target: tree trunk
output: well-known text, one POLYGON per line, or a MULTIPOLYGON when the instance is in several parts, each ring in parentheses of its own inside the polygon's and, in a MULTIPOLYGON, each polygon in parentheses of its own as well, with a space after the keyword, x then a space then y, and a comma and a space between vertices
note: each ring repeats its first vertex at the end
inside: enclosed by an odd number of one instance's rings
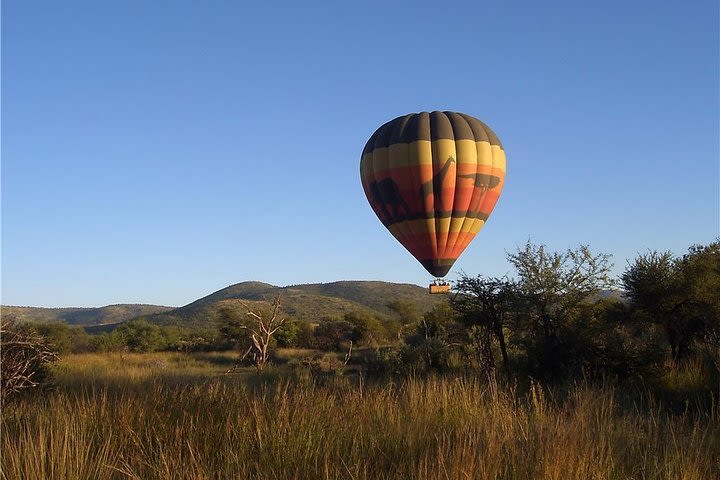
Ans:
POLYGON ((511 374, 508 355, 506 345, 504 334, 502 327, 499 323, 495 328, 496 332, 495 332, 498 340, 503 362, 504 369, 507 376, 509 379, 511 374))
POLYGON ((679 353, 680 348, 677 339, 676 332, 670 326, 666 325, 665 327, 666 335, 668 339, 668 343, 670 344, 671 352, 671 358, 673 362, 677 362, 679 358, 679 353))

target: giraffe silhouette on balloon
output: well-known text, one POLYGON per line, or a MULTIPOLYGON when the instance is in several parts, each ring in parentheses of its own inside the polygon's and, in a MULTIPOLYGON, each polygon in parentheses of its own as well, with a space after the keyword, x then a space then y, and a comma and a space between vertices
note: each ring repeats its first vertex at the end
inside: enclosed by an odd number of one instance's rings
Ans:
POLYGON ((442 185, 451 164, 456 163, 455 159, 451 156, 449 156, 440 171, 434 175, 431 180, 423 183, 420 188, 420 192, 421 204, 424 204, 425 199, 432 193, 434 196, 434 201, 436 205, 440 203, 440 199, 442 192, 442 185))

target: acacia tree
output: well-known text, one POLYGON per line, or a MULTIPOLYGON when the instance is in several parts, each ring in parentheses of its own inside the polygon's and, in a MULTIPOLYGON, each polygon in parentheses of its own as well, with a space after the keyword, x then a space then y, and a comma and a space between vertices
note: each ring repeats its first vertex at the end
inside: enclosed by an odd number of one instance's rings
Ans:
POLYGON ((238 301, 245 311, 245 315, 239 315, 237 311, 225 308, 222 312, 225 322, 221 330, 224 336, 238 341, 245 337, 251 343, 245 352, 241 357, 240 362, 249 356, 257 371, 261 373, 269 358, 270 347, 273 336, 285 323, 287 319, 280 310, 281 302, 281 297, 277 296, 272 303, 254 307, 243 301, 238 301))
POLYGON ((635 307, 647 313, 647 321, 662 326, 671 349, 672 358, 677 359, 680 355, 684 356, 687 341, 682 339, 680 324, 674 320, 673 313, 681 302, 680 287, 675 270, 675 260, 671 252, 661 252, 654 251, 638 255, 621 276, 621 281, 627 296, 635 307))
POLYGON ((539 341, 540 366, 545 373, 555 374, 558 366, 558 330, 566 326, 583 305, 599 300, 601 293, 615 285, 610 273, 612 265, 609 254, 593 254, 587 245, 581 245, 575 249, 569 249, 564 252, 550 252, 545 245, 534 245, 528 241, 525 246, 507 256, 509 262, 515 267, 517 274, 517 284, 521 299, 522 311, 521 319, 529 323, 529 333, 534 340, 539 341))
POLYGON ((695 328, 692 334, 694 339, 704 341, 711 348, 716 365, 720 365, 720 239, 705 246, 699 245, 691 246, 687 254, 682 257, 678 262, 677 268, 683 284, 683 292, 687 298, 685 311, 692 317, 691 326, 695 328))
POLYGON ((475 328, 480 334, 478 340, 482 343, 475 345, 476 351, 491 359, 493 338, 498 345, 501 353, 505 373, 510 376, 510 367, 504 330, 512 312, 517 299, 517 285, 512 281, 505 278, 484 277, 480 275, 474 278, 463 274, 453 287, 455 292, 450 300, 450 304, 457 314, 462 323, 469 329, 475 328))
POLYGON ((704 338, 706 342, 710 343, 719 336, 720 328, 720 242, 715 242, 705 246, 691 246, 689 252, 681 258, 676 258, 669 252, 652 251, 638 256, 627 268, 621 277, 622 284, 628 297, 634 306, 644 312, 648 322, 660 325, 663 329, 670 347, 673 360, 680 360, 691 356, 694 341, 704 338))

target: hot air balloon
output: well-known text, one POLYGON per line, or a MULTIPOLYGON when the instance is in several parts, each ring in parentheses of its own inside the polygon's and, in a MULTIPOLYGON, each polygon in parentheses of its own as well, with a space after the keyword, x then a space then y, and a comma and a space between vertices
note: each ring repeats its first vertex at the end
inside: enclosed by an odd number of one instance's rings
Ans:
POLYGON ((489 127, 477 119, 463 113, 434 111, 410 114, 398 117, 379 127, 367 142, 361 156, 360 170, 361 180, 367 199, 378 218, 391 233, 437 280, 430 287, 431 293, 449 291, 449 285, 441 280, 449 271, 453 264, 484 225, 497 202, 503 186, 506 169, 506 158, 500 140, 489 127))

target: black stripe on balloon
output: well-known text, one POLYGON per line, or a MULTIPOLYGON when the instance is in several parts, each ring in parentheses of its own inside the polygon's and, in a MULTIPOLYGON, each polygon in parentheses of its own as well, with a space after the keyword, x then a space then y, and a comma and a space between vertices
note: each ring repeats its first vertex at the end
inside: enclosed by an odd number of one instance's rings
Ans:
POLYGON ((423 266, 429 273, 435 277, 444 277, 448 273, 455 261, 455 259, 434 259, 422 260, 421 258, 420 262, 423 266))
POLYGON ((464 211, 453 210, 453 211, 433 211, 421 213, 414 213, 410 215, 401 215, 393 216, 387 221, 383 221, 383 224, 387 227, 400 222, 416 220, 446 218, 454 217, 476 219, 480 219, 486 222, 489 217, 489 214, 484 212, 464 211))

